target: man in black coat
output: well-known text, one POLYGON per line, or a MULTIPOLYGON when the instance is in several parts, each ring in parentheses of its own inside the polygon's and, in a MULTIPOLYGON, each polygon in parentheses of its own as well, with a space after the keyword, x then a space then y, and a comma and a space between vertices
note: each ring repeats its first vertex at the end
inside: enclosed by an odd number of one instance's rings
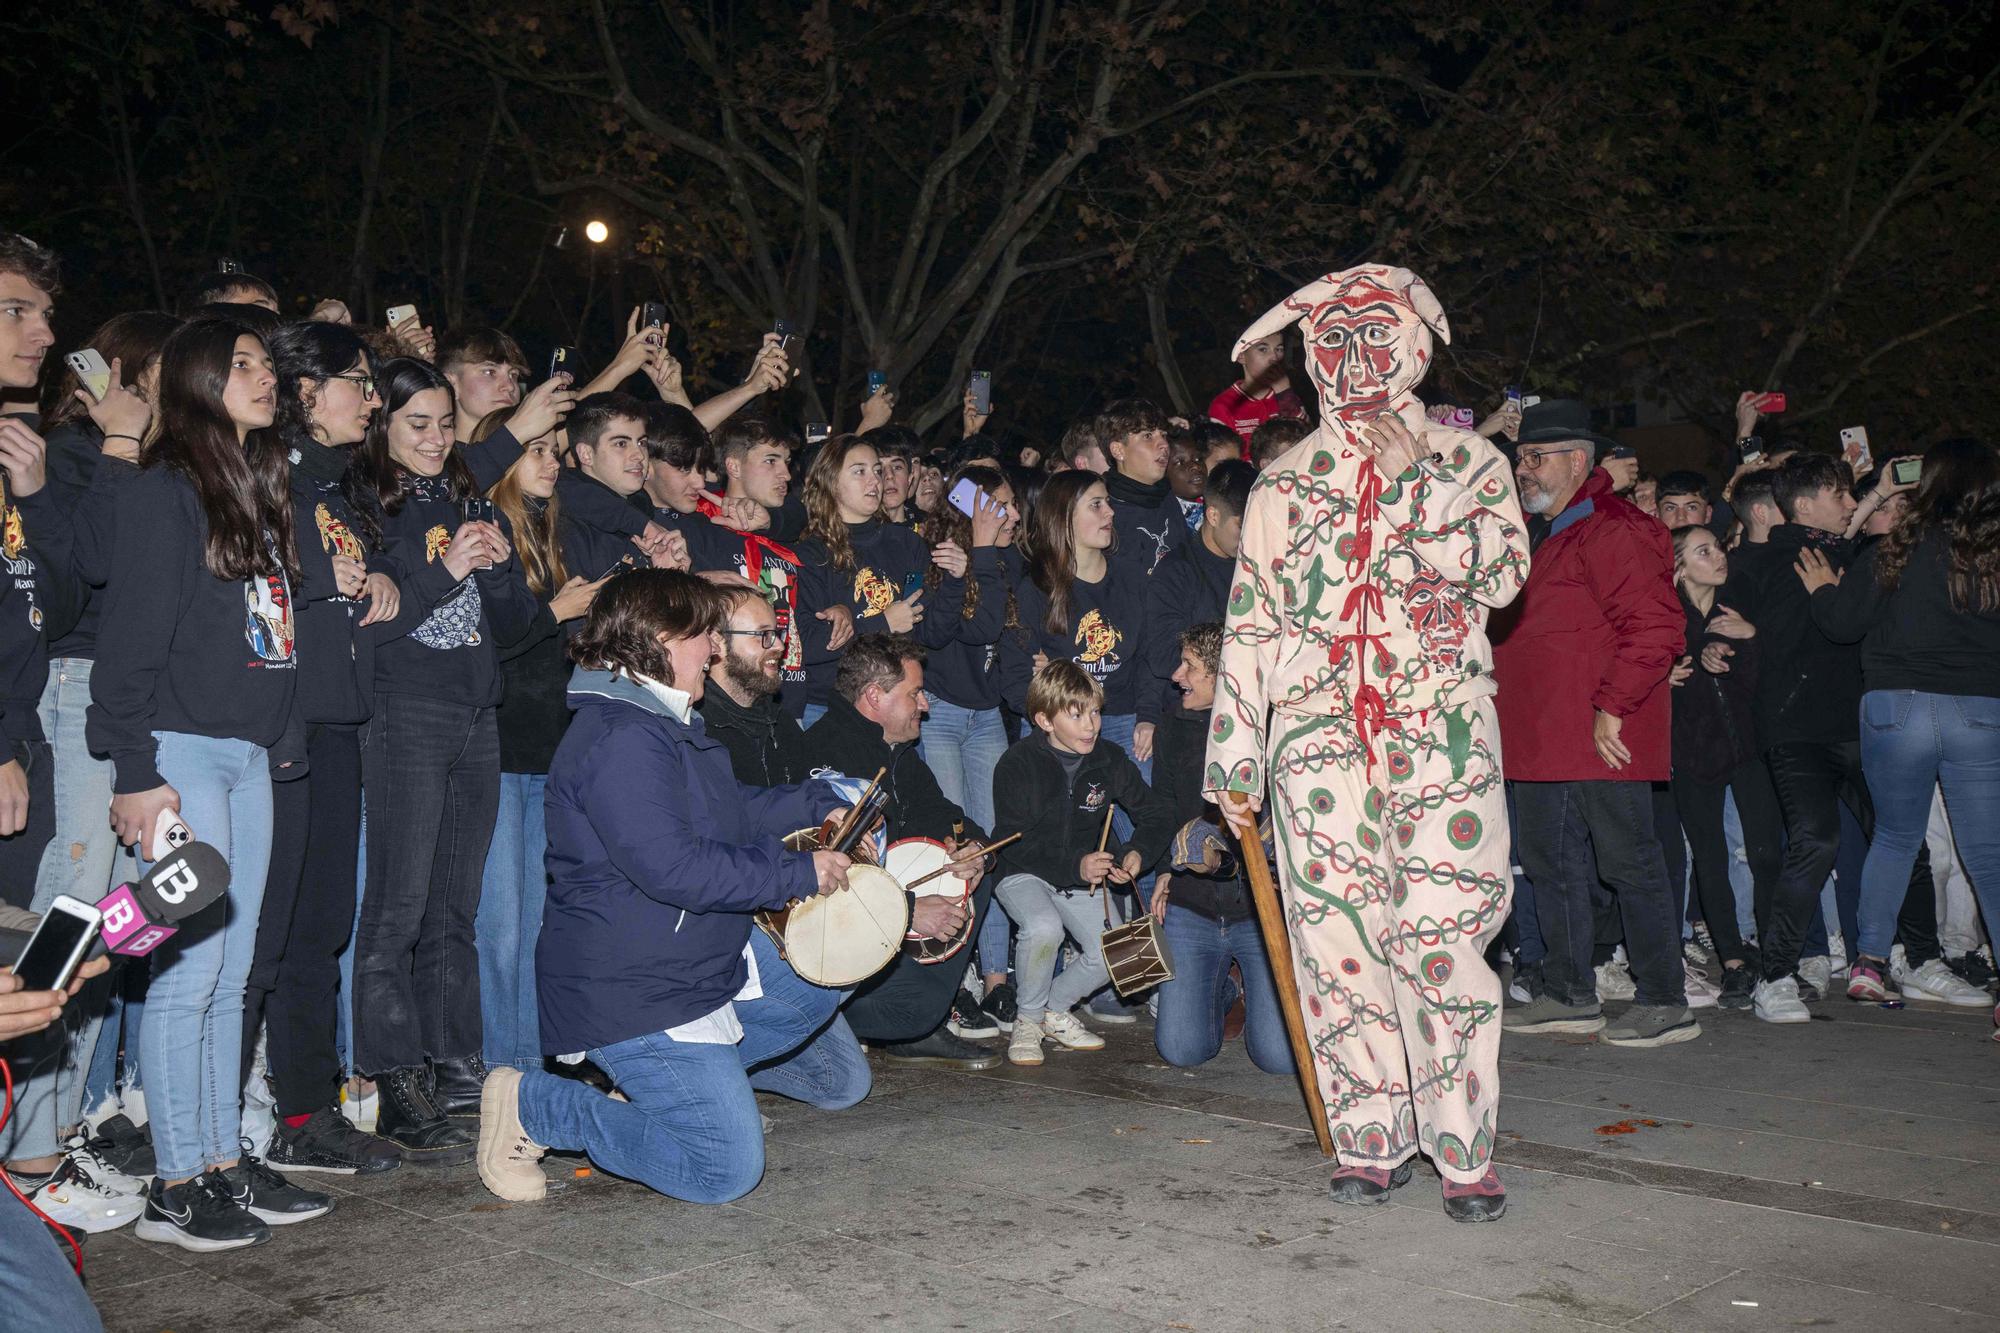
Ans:
MULTIPOLYGON (((947 844, 960 859, 953 864, 963 879, 976 879, 977 887, 966 902, 952 896, 921 896, 914 900, 911 933, 930 939, 972 938, 992 896, 981 843, 985 836, 943 792, 916 748, 923 712, 923 647, 904 635, 873 634, 856 637, 841 660, 828 710, 804 735, 807 761, 866 779, 881 769, 889 841, 922 836, 947 844)), ((963 964, 953 960, 927 966, 904 952, 882 972, 858 986, 843 1013, 858 1037, 880 1047, 892 1061, 973 1070, 995 1067, 1000 1056, 949 1030, 963 964)), ((996 1030, 960 1023, 960 1031, 987 1034, 996 1030)), ((967 995, 963 1008, 969 1023, 978 1007, 967 995)))
POLYGON ((709 666, 709 684, 700 705, 708 735, 726 747, 738 782, 760 786, 789 785, 805 781, 813 765, 807 759, 805 737, 798 724, 778 703, 786 645, 773 605, 758 591, 745 587, 736 592, 723 631, 723 655, 709 666))

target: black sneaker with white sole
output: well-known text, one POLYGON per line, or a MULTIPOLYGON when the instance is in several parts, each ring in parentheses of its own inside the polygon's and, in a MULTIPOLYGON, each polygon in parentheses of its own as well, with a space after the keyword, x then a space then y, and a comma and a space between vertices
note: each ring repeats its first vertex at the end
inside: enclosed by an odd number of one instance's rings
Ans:
POLYGON ((1018 1008, 1016 988, 1010 983, 1004 981, 989 988, 981 1003, 981 1010, 1001 1032, 1012 1033, 1018 1008))
POLYGON ((314 1113, 304 1124, 294 1127, 280 1122, 272 1139, 266 1160, 270 1166, 286 1172, 311 1172, 348 1175, 371 1175, 389 1171, 401 1164, 401 1151, 395 1144, 353 1126, 330 1105, 314 1113))
POLYGON ((228 1197, 262 1222, 271 1225, 286 1225, 315 1219, 331 1212, 335 1205, 332 1197, 294 1184, 246 1150, 237 1165, 212 1174, 228 1197))
POLYGON ((948 1021, 950 1031, 961 1038, 972 1039, 996 1037, 1001 1031, 998 1022, 981 1007, 980 1001, 974 998, 968 990, 962 988, 957 992, 948 1021))
POLYGON ((145 1210, 133 1232, 139 1240, 171 1244, 195 1252, 214 1252, 259 1245, 269 1240, 271 1234, 266 1224, 234 1199, 216 1173, 206 1173, 170 1187, 156 1178, 149 1186, 145 1210))

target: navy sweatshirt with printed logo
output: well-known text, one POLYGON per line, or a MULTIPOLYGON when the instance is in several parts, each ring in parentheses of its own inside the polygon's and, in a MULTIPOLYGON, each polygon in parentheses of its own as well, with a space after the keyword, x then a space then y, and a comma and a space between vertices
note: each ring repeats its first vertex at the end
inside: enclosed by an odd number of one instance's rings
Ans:
POLYGON ((297 707, 301 722, 314 725, 357 726, 373 715, 376 652, 381 644, 406 635, 429 612, 402 588, 407 576, 381 551, 367 552, 360 537, 361 528, 340 485, 351 456, 348 450, 316 446, 316 454, 301 453, 291 472, 295 543, 301 571, 295 593, 299 653, 297 707), (363 562, 371 574, 380 572, 398 585, 399 611, 393 619, 362 627, 371 605, 344 597, 338 590, 332 564, 335 554, 363 562))
POLYGON ((379 692, 412 694, 479 708, 498 704, 501 694, 496 639, 513 642, 527 635, 541 606, 527 590, 515 558, 457 581, 442 561, 451 539, 463 520, 461 506, 447 479, 404 475, 402 501, 396 513, 380 516, 385 552, 407 574, 400 595, 429 609, 408 635, 382 645, 376 655, 375 689, 379 692))
POLYGON ((1033 655, 1039 651, 1052 660, 1069 659, 1084 669, 1104 690, 1103 714, 1108 717, 1125 715, 1158 716, 1158 685, 1145 659, 1148 580, 1111 565, 1100 583, 1072 580, 1067 627, 1053 634, 1043 626, 1049 599, 1029 577, 1017 586, 1018 618, 1025 632, 1003 634, 999 661, 1003 696, 1011 708, 1026 717, 1026 693, 1034 671, 1033 655))
POLYGON ((1151 575, 1170 551, 1192 537, 1184 515, 1166 480, 1145 486, 1114 470, 1103 476, 1113 516, 1117 542, 1106 557, 1113 566, 1136 576, 1151 575))
POLYGON ((1010 576, 1007 559, 1013 548, 979 547, 970 551, 969 580, 951 579, 939 570, 937 582, 925 599, 926 617, 919 625, 920 637, 931 650, 925 671, 926 689, 939 699, 960 708, 979 710, 998 709, 1001 696, 998 667, 999 643, 1006 623, 1010 576), (973 604, 969 615, 965 612, 968 600, 973 604))
MULTIPOLYGON (((855 636, 890 631, 883 613, 890 605, 922 587, 930 561, 928 549, 913 530, 876 519, 846 526, 854 564, 847 570, 835 569, 824 543, 810 538, 796 545, 806 587, 814 589, 816 607, 845 604, 853 612, 855 636)), ((832 629, 824 622, 806 625, 804 697, 800 700, 786 699, 787 709, 796 715, 807 703, 827 704, 841 654, 824 647, 832 629)), ((954 615, 962 603, 962 580, 946 580, 959 585, 955 591, 942 590, 936 599, 927 594, 922 601, 926 619, 916 627, 920 633, 933 614, 954 615)))
MULTIPOLYGON (((285 763, 304 758, 294 718, 296 625, 289 581, 281 575, 221 580, 205 564, 207 522, 192 483, 166 465, 145 468, 119 491, 111 559, 85 731, 89 748, 115 764, 114 793, 131 794, 165 785, 157 766, 156 731, 247 741, 270 749, 274 777, 285 763)), ((304 776, 302 763, 288 775, 304 776)))
POLYGON ((69 518, 51 487, 46 486, 29 496, 0 495, 0 556, 4 556, 6 583, 0 590, 0 733, 8 742, 45 740, 38 705, 48 674, 48 641, 75 620, 80 604, 81 585, 75 573, 69 518))

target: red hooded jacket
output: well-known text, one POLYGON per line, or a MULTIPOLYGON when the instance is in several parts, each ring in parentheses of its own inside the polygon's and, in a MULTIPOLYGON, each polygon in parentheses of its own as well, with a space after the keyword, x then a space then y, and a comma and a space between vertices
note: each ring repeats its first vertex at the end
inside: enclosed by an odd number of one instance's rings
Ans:
POLYGON ((1529 577, 1520 598, 1493 619, 1491 631, 1505 776, 1514 781, 1667 780, 1671 767, 1670 670, 1684 650, 1685 620, 1673 583, 1672 539, 1664 526, 1612 491, 1611 477, 1597 468, 1533 555, 1529 577), (1599 709, 1623 719, 1621 738, 1632 762, 1615 772, 1598 756, 1593 737, 1595 714, 1599 709))

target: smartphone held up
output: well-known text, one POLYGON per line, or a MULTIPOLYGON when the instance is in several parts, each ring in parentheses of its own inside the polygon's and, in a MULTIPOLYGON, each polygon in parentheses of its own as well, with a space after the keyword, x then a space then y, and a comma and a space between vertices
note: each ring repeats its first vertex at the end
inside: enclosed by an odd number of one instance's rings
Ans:
POLYGON ((95 401, 101 402, 110 390, 110 369, 101 354, 95 348, 86 348, 66 355, 65 362, 71 370, 75 372, 81 385, 95 401))

